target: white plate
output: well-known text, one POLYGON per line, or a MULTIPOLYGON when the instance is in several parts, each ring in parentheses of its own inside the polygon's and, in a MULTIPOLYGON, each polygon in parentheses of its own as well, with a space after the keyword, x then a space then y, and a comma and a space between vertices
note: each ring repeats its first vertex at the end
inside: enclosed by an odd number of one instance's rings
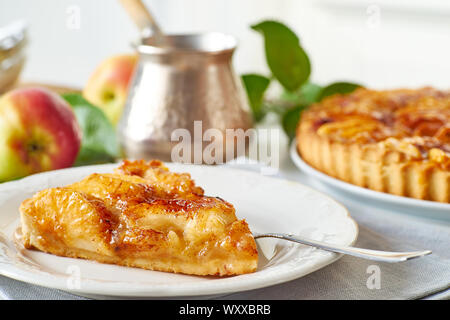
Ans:
POLYGON ((382 204, 389 205, 390 208, 398 209, 407 213, 446 220, 450 218, 450 204, 443 203, 432 201, 422 200, 384 193, 365 188, 345 182, 330 176, 312 167, 303 160, 298 153, 296 146, 296 139, 291 143, 290 152, 291 158, 297 167, 307 174, 317 179, 324 184, 353 195, 357 197, 374 201, 373 205, 382 204))
MULTIPOLYGON (((211 295, 229 293, 259 288, 281 283, 306 275, 337 260, 340 255, 283 241, 265 239, 264 244, 268 241, 273 244, 274 256, 268 261, 260 254, 259 266, 255 273, 231 277, 201 277, 152 271, 98 263, 92 261, 60 257, 36 251, 21 249, 14 241, 13 235, 19 224, 19 216, 18 207, 22 201, 41 189, 65 185, 79 180, 93 172, 109 172, 117 165, 113 164, 66 169, 38 174, 21 180, 0 185, 0 233, 4 237, 0 241, 0 274, 30 283, 64 290, 87 296, 158 297, 211 295)), ((176 172, 190 172, 197 184, 205 188, 205 194, 219 196, 234 204, 239 219, 245 218, 254 232, 290 232, 341 245, 352 245, 357 238, 358 228, 345 207, 328 197, 314 190, 300 184, 264 176, 254 173, 222 167, 197 166, 176 164, 168 164, 169 168, 176 172)))

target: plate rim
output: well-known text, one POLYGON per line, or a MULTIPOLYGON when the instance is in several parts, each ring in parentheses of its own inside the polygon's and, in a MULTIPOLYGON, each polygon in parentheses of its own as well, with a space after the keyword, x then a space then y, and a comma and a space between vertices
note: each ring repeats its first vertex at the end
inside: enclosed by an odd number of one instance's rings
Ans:
MULTIPOLYGON (((63 274, 57 275, 33 274, 13 265, 1 265, 0 274, 10 278, 32 284, 65 291, 78 295, 96 295, 114 297, 167 297, 198 296, 236 293, 268 287, 298 279, 327 266, 338 260, 344 255, 333 253, 330 255, 319 257, 317 264, 305 272, 297 269, 292 269, 287 272, 284 277, 277 277, 262 281, 257 278, 248 282, 245 289, 234 283, 221 288, 207 285, 208 282, 198 283, 195 290, 190 286, 180 288, 172 285, 158 285, 158 290, 152 290, 151 285, 128 281, 106 282, 99 286, 100 280, 83 278, 83 288, 79 290, 71 290, 67 288, 67 282, 68 275, 63 274), (131 288, 122 284, 132 284, 131 288)), ((61 169, 39 173, 17 180, 0 184, 0 190, 17 190, 26 183, 46 175, 52 175, 70 171, 89 170, 100 167, 109 168, 114 168, 118 163, 113 163, 61 169)), ((261 177, 277 180, 281 183, 293 183, 309 190, 333 202, 344 210, 342 218, 348 220, 352 225, 354 232, 351 243, 346 245, 352 246, 357 240, 359 233, 359 226, 345 206, 331 196, 299 182, 272 176, 261 177)), ((221 170, 230 171, 240 175, 257 176, 261 178, 259 174, 251 171, 227 167, 227 165, 219 166, 221 170)), ((167 167, 176 166, 183 166, 186 164, 174 163, 166 163, 167 167)), ((198 167, 201 166, 189 164, 185 166, 198 167)), ((205 168, 212 168, 210 165, 205 168)), ((187 167, 186 172, 190 172, 187 167)), ((3 234, 2 227, 0 233, 3 234)))
POLYGON ((290 146, 290 156, 295 165, 309 175, 314 177, 327 184, 338 188, 343 191, 349 192, 354 195, 363 195, 364 197, 379 201, 396 205, 409 206, 413 206, 415 205, 420 206, 425 209, 439 210, 440 211, 450 210, 450 204, 427 200, 418 199, 377 191, 352 184, 333 177, 314 168, 305 161, 303 159, 298 152, 296 138, 294 138, 290 146))

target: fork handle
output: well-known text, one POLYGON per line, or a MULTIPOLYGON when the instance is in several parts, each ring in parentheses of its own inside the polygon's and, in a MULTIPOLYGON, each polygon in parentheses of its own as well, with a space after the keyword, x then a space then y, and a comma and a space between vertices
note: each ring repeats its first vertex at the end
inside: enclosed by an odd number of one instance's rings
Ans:
POLYGON ((429 250, 409 252, 394 252, 382 251, 352 247, 335 245, 306 238, 280 233, 267 233, 263 234, 255 234, 254 239, 263 238, 274 238, 286 240, 332 252, 344 254, 366 259, 383 262, 388 262, 392 263, 396 262, 400 262, 424 256, 433 253, 429 250))

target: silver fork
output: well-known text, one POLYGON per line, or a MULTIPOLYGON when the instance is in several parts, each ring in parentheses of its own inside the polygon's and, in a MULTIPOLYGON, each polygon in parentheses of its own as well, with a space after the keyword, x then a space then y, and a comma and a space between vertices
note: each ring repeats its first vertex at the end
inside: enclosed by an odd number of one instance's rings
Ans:
POLYGON ((253 235, 255 239, 262 238, 274 238, 286 240, 332 252, 340 253, 371 260, 392 263, 405 261, 424 256, 432 253, 432 251, 428 250, 409 252, 394 252, 382 251, 353 247, 336 245, 306 238, 290 234, 278 233, 254 233, 253 235))

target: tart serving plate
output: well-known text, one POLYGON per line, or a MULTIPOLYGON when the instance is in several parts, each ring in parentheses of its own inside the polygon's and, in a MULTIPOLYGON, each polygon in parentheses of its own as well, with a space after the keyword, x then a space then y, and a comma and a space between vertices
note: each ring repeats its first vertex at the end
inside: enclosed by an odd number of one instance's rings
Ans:
MULTIPOLYGON (((203 277, 146 270, 98 263, 93 261, 61 257, 33 250, 24 250, 18 237, 20 233, 19 205, 25 199, 45 188, 61 186, 77 181, 94 172, 103 173, 112 171, 116 164, 109 164, 65 169, 37 174, 17 181, 0 184, 0 274, 12 278, 29 283, 62 290, 85 296, 98 297, 181 297, 219 295, 265 287, 289 281, 301 277, 326 266, 339 259, 341 255, 284 241, 269 239, 256 240, 260 248, 257 272, 231 277, 203 277)), ((199 166, 168 163, 169 170, 176 172, 189 172, 196 183, 205 189, 206 194, 220 197, 230 202, 235 206, 238 219, 246 219, 253 232, 278 232, 291 233, 340 245, 352 245, 356 240, 358 232, 357 224, 350 216, 347 209, 331 198, 301 184, 265 176, 255 173, 218 166, 199 166)))
POLYGON ((293 162, 301 171, 314 178, 322 184, 335 190, 349 194, 357 198, 372 201, 371 205, 384 205, 407 213, 446 220, 450 220, 450 204, 433 201, 423 200, 405 197, 372 190, 348 183, 330 176, 314 168, 304 161, 297 151, 297 144, 294 138, 290 148, 290 155, 293 162))

